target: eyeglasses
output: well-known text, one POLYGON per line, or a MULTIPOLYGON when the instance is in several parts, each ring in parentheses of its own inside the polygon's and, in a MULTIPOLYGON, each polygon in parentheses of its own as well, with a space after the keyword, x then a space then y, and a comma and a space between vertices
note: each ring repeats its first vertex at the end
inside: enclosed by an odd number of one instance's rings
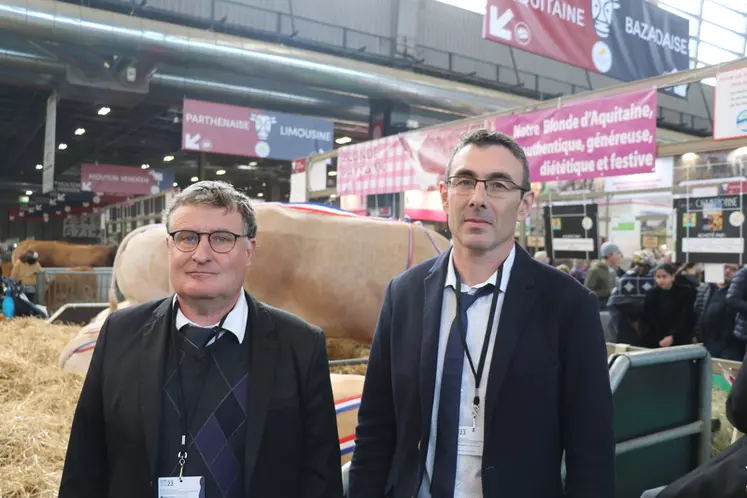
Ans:
POLYGON ((529 191, 509 180, 497 179, 479 179, 467 176, 453 176, 448 178, 448 184, 453 188, 455 193, 459 195, 469 195, 473 193, 476 187, 477 183, 483 183, 488 196, 497 197, 515 190, 519 190, 523 193, 529 191))
POLYGON ((207 235, 210 247, 217 253, 229 253, 234 247, 238 238, 247 236, 238 234, 227 231, 205 232, 199 232, 188 230, 180 230, 169 233, 172 238, 177 249, 183 252, 192 252, 197 248, 201 240, 201 235, 207 235))

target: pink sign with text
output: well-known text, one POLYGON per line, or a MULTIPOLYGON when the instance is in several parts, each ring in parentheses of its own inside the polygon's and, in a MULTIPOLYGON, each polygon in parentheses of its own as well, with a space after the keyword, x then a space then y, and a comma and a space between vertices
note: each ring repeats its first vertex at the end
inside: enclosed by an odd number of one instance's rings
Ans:
POLYGON ((495 121, 495 129, 511 136, 523 147, 529 161, 531 182, 541 182, 617 176, 651 172, 655 169, 656 143, 657 92, 651 89, 570 104, 566 106, 519 115, 500 117, 495 121))
POLYGON ((627 93, 593 100, 574 102, 552 109, 456 124, 433 129, 419 130, 339 148, 337 190, 339 195, 364 195, 435 189, 441 180, 452 151, 462 135, 474 129, 483 127, 503 132, 515 138, 528 155, 531 182, 541 182, 617 176, 651 172, 655 170, 657 98, 656 89, 627 93))

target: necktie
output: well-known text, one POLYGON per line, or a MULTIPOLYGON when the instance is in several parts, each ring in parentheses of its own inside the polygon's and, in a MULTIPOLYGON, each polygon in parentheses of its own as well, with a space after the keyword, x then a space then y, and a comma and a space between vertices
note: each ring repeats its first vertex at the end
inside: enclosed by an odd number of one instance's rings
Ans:
POLYGON ((472 295, 461 292, 459 316, 454 319, 451 327, 447 344, 443 366, 437 422, 437 435, 431 489, 432 498, 453 498, 456 472, 456 464, 458 440, 458 431, 461 397, 462 376, 465 352, 460 337, 460 331, 457 320, 461 318, 465 335, 468 330, 467 310, 479 298, 492 293, 495 286, 491 284, 487 284, 472 295))
POLYGON ((215 328, 207 327, 200 327, 193 325, 185 325, 181 330, 185 337, 198 348, 204 348, 213 336, 217 333, 215 328))

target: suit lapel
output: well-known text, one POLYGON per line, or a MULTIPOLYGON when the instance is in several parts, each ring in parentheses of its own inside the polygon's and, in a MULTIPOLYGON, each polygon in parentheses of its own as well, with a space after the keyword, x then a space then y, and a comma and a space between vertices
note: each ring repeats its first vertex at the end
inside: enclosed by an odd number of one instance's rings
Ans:
POLYGON ((167 340, 170 335, 172 302, 173 298, 167 298, 156 309, 153 315, 153 319, 144 325, 144 331, 141 342, 141 365, 139 383, 140 400, 146 447, 152 476, 156 476, 157 470, 159 439, 163 377, 167 348, 167 340))
POLYGON ((274 387, 276 368, 277 343, 274 331, 274 325, 269 313, 265 307, 248 294, 246 294, 249 307, 249 317, 246 343, 249 347, 250 361, 250 379, 249 402, 247 417, 245 448, 245 491, 249 490, 262 439, 266 419, 274 387))
POLYGON ((516 243, 515 257, 501 311, 493 354, 486 388, 485 441, 488 440, 492 425, 491 421, 497 408, 497 399, 516 345, 521 335, 523 319, 531 314, 534 296, 531 291, 534 286, 532 266, 534 263, 528 253, 516 243))
POLYGON ((420 385, 421 407, 421 455, 426 454, 430 430, 431 416, 433 404, 437 363, 437 357, 440 331, 443 295, 443 291, 447 275, 450 251, 446 251, 435 261, 430 273, 424 282, 423 333, 422 331, 420 385))

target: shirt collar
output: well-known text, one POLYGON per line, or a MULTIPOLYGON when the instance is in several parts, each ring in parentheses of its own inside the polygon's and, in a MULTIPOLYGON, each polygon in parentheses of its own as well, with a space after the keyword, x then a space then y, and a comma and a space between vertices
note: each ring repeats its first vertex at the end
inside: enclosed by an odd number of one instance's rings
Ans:
MULTIPOLYGON (((241 295, 236 304, 226 318, 222 328, 229 331, 235 335, 240 345, 245 337, 247 323, 248 311, 248 306, 246 297, 242 288, 241 295)), ((191 321, 182 313, 180 308, 177 314, 175 324, 178 331, 187 324, 198 325, 191 321)), ((177 296, 174 294, 172 305, 176 303, 177 296)), ((216 327, 220 322, 219 321, 209 327, 216 327)))
MULTIPOLYGON (((514 244, 509 255, 503 264, 503 271, 499 290, 505 294, 507 287, 515 257, 516 246, 514 244)), ((445 287, 456 288, 456 274, 453 262, 453 247, 449 254, 449 258, 448 271, 445 283, 445 287)), ((497 275, 497 269, 486 281, 473 286, 469 286, 463 283, 461 284, 463 293, 465 292, 478 289, 490 283, 494 283, 497 275)))

